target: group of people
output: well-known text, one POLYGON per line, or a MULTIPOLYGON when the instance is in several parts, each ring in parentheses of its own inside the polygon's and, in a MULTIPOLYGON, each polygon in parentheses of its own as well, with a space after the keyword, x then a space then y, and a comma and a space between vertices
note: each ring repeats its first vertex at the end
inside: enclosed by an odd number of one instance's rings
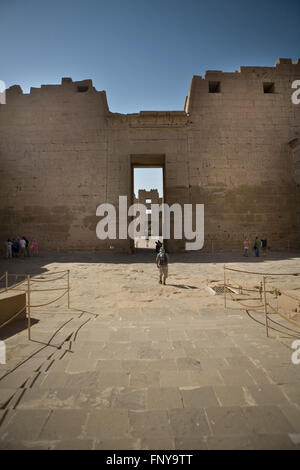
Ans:
POLYGON ((24 236, 22 237, 17 237, 14 239, 7 239, 5 242, 5 251, 7 259, 12 258, 19 258, 17 257, 23 258, 31 255, 37 256, 39 251, 38 243, 37 239, 33 239, 30 244, 28 239, 24 236))
MULTIPOLYGON (((159 270, 159 283, 165 285, 168 274, 169 255, 167 254, 165 249, 162 243, 159 240, 155 242, 156 247, 155 248, 157 254, 156 259, 156 264, 159 270)), ((261 239, 257 236, 256 237, 254 243, 253 249, 256 257, 260 257, 260 249, 262 249, 263 253, 266 254, 267 246, 267 240, 265 237, 261 239)), ((248 238, 244 242, 244 256, 249 256, 250 242, 248 238)))
MULTIPOLYGON (((155 248, 157 254, 156 259, 156 264, 159 269, 159 283, 165 285, 168 274, 169 255, 167 254, 165 249, 162 243, 159 240, 155 242, 156 247, 155 248)), ((267 240, 265 237, 260 239, 257 235, 254 242, 253 249, 256 257, 260 257, 260 249, 262 249, 264 255, 266 254, 267 246, 267 240)), ((244 256, 249 256, 250 242, 248 238, 244 242, 244 256)))
MULTIPOLYGON (((255 253, 255 256, 258 257, 260 256, 260 247, 265 255, 266 254, 267 246, 267 239, 265 238, 260 239, 258 238, 260 237, 256 236, 254 243, 253 249, 255 253)), ((244 256, 249 256, 250 243, 248 237, 244 242, 244 256)))

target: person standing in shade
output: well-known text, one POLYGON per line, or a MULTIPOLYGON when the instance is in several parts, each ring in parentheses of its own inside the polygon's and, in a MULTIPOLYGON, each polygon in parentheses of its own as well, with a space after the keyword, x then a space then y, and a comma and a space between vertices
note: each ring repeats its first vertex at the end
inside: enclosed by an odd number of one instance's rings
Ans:
POLYGON ((26 249, 26 242, 24 238, 21 238, 19 241, 20 251, 20 255, 23 259, 25 257, 26 249))
POLYGON ((27 257, 30 256, 29 247, 29 242, 28 240, 24 235, 23 240, 25 240, 26 244, 25 249, 25 254, 27 257))
POLYGON ((263 237, 261 240, 261 244, 263 255, 266 256, 267 252, 267 241, 266 237, 263 237))
POLYGON ((168 276, 168 271, 169 257, 167 253, 165 251, 164 247, 162 246, 157 256, 156 257, 156 264, 159 269, 160 276, 159 279, 159 283, 162 284, 163 282, 164 286, 166 284, 166 280, 168 276))
POLYGON ((18 239, 13 239, 13 243, 12 250, 13 257, 18 257, 19 255, 19 244, 18 239))
POLYGON ((244 256, 247 256, 248 258, 249 252, 249 248, 250 244, 248 238, 244 241, 244 256))
POLYGON ((9 239, 5 242, 6 250, 6 258, 9 259, 7 258, 12 258, 12 243, 10 239, 9 239))
POLYGON ((258 237, 257 235, 254 243, 254 248, 256 257, 259 257, 259 249, 261 242, 258 237))
POLYGON ((39 252, 39 247, 38 240, 36 239, 34 239, 32 243, 32 251, 34 256, 38 256, 39 252))

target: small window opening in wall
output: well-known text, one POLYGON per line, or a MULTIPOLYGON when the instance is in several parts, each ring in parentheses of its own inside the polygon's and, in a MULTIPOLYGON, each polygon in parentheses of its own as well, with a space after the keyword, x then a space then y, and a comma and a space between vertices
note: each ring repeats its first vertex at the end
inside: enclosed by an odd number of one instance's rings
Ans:
POLYGON ((219 81, 209 81, 209 93, 220 93, 221 91, 221 85, 219 81))
POLYGON ((264 82, 263 85, 264 93, 275 93, 275 87, 273 82, 264 82))
POLYGON ((80 85, 82 86, 77 86, 77 91, 82 93, 83 92, 87 92, 89 88, 88 85, 80 85))

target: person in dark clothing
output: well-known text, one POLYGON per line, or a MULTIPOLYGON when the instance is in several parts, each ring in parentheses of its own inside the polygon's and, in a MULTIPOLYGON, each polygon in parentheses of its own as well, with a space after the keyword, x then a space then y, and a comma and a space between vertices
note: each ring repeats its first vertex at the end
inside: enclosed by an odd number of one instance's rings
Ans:
POLYGON ((261 242, 258 237, 259 236, 257 236, 254 243, 254 248, 256 257, 259 257, 259 250, 261 243, 261 242))
POLYGON ((156 252, 157 253, 161 252, 160 251, 161 246, 162 248, 162 242, 161 244, 160 240, 159 240, 155 242, 156 248, 155 246, 156 252))
POLYGON ((261 245, 262 251, 264 256, 266 256, 267 252, 267 240, 265 237, 261 239, 261 245))
POLYGON ((19 253, 19 244, 18 240, 14 239, 13 240, 12 251, 13 257, 18 257, 19 253))

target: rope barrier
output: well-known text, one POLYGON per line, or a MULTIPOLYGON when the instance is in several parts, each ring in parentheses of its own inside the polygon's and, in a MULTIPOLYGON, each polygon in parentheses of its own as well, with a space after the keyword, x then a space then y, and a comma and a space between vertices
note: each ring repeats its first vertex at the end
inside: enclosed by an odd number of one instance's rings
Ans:
POLYGON ((15 284, 12 286, 5 288, 4 289, 0 291, 0 293, 3 293, 16 288, 18 286, 26 282, 26 280, 22 280, 24 281, 20 281, 19 283, 15 284))
MULTIPOLYGON (((300 331, 299 333, 294 330, 291 329, 286 326, 279 323, 270 318, 267 320, 273 323, 284 329, 286 329, 293 332, 294 334, 289 333, 289 332, 279 330, 276 328, 272 326, 268 326, 268 329, 276 331, 287 335, 292 338, 299 338, 300 331), (295 333, 298 333, 296 336, 295 333)), ((261 324, 259 325, 265 326, 265 324, 252 316, 249 312, 250 311, 246 310, 248 317, 255 321, 255 322, 261 324)))
MULTIPOLYGON (((63 270, 65 271, 60 271, 48 272, 37 274, 30 274, 32 276, 43 276, 54 275, 63 273, 66 275, 68 272, 68 270, 63 270)), ((17 278, 21 276, 27 277, 28 275, 29 274, 16 273, 7 273, 7 276, 10 277, 15 277, 17 278)), ((4 273, 0 279, 1 280, 4 276, 5 278, 6 273, 4 273)))
POLYGON ((67 275, 65 274, 57 278, 53 279, 49 279, 43 280, 45 279, 39 279, 31 278, 31 282, 54 282, 58 280, 62 279, 67 275))
POLYGON ((67 287, 61 287, 63 288, 58 288, 42 289, 30 289, 30 292, 46 292, 51 291, 64 290, 69 288, 67 287))
POLYGON ((284 295, 297 301, 300 302, 300 297, 294 296, 293 295, 288 293, 284 291, 282 291, 279 289, 277 289, 280 294, 283 295, 284 295))
MULTIPOLYGON (((0 278, 0 282, 5 276, 6 282, 6 287, 0 291, 0 294, 6 292, 10 290, 16 290, 24 292, 27 294, 26 310, 27 310, 28 335, 28 339, 31 340, 31 308, 37 308, 46 306, 54 303, 58 301, 67 294, 68 298, 67 303, 69 309, 70 307, 70 270, 66 270, 57 272, 49 273, 45 273, 42 275, 55 275, 63 273, 64 275, 50 279, 32 279, 30 274, 20 274, 22 275, 4 273, 0 278), (32 305, 31 302, 31 293, 36 292, 51 292, 54 291, 64 291, 62 294, 53 300, 47 302, 42 304, 32 305), (58 288, 38 289, 31 289, 31 282, 54 282, 60 279, 64 279, 67 274, 67 286, 58 288), (26 277, 25 279, 8 287, 8 276, 15 277, 15 281, 20 276, 26 277), (28 286, 21 289, 18 287, 26 282, 28 286)), ((16 318, 23 311, 25 307, 22 307, 22 309, 6 322, 1 325, 0 328, 6 325, 16 318)))
POLYGON ((300 273, 273 273, 255 272, 249 271, 236 269, 234 268, 229 268, 225 266, 224 265, 224 269, 227 270, 244 273, 251 274, 253 274, 265 276, 296 276, 300 275, 300 273))
MULTIPOLYGON (((233 289, 238 289, 252 292, 256 292, 258 293, 263 290, 262 289, 260 286, 251 286, 254 288, 248 288, 238 284, 235 286, 228 283, 226 283, 226 287, 229 287, 233 289)), ((272 290, 266 290, 267 293, 271 293, 272 294, 275 292, 276 288, 271 287, 274 289, 272 290)))
MULTIPOLYGON (((299 336, 300 332, 296 331, 293 329, 274 320, 273 318, 269 317, 269 322, 270 320, 273 324, 274 323, 282 328, 284 328, 284 329, 292 332, 293 333, 297 333, 299 336)), ((285 332, 285 334, 289 334, 290 336, 294 336, 289 333, 285 332)))
POLYGON ((16 279, 17 278, 21 276, 27 277, 26 276, 28 275, 26 274, 19 274, 11 273, 7 273, 8 278, 10 276, 12 277, 13 275, 16 279))
POLYGON ((27 307, 34 308, 46 306, 55 302, 61 299, 68 291, 68 288, 62 295, 54 300, 44 304, 35 305, 29 304, 31 305, 27 305, 27 307))
POLYGON ((61 271, 45 272, 46 273, 36 274, 37 275, 43 276, 50 275, 54 275, 62 273, 68 273, 68 270, 63 270, 61 271))
MULTIPOLYGON (((300 273, 274 273, 254 272, 233 268, 229 268, 224 264, 224 306, 226 309, 226 292, 228 292, 232 300, 239 303, 240 305, 249 309, 256 309, 264 307, 265 319, 266 337, 270 336, 268 332, 270 328, 268 324, 271 319, 268 315, 268 306, 283 319, 297 328, 300 329, 300 324, 297 322, 289 318, 278 310, 278 305, 276 310, 267 300, 267 294, 273 294, 278 301, 278 295, 284 295, 295 300, 300 303, 300 297, 289 293, 282 290, 277 287, 270 285, 269 290, 266 289, 266 282, 274 281, 279 278, 273 276, 298 276, 300 273), (259 292, 262 301, 262 293, 263 295, 264 303, 260 305, 256 305, 252 306, 248 305, 234 297, 234 296, 227 287, 231 285, 226 282, 226 270, 239 273, 254 274, 262 277, 262 281, 259 287, 253 286, 244 287, 237 282, 233 281, 238 287, 235 289, 239 289, 239 295, 243 294, 243 290, 247 292, 259 292)), ((279 325, 283 328, 289 329, 287 326, 279 325)), ((256 299, 246 299, 248 302, 256 299)), ((296 288, 295 290, 300 288, 296 288)))
MULTIPOLYGON (((265 305, 263 304, 262 304, 255 306, 257 305, 251 306, 253 305, 248 305, 244 303, 233 297, 233 296, 230 291, 228 291, 234 302, 235 301, 239 303, 239 304, 248 308, 253 309, 261 308, 265 305)), ((246 300, 250 300, 252 299, 248 299, 246 300)), ((257 299, 253 299, 251 300, 255 300, 257 299)))
POLYGON ((290 319, 286 316, 273 307, 272 305, 268 303, 268 306, 271 307, 272 310, 277 314, 278 314, 284 319, 290 323, 294 325, 298 328, 300 329, 300 324, 290 319))

